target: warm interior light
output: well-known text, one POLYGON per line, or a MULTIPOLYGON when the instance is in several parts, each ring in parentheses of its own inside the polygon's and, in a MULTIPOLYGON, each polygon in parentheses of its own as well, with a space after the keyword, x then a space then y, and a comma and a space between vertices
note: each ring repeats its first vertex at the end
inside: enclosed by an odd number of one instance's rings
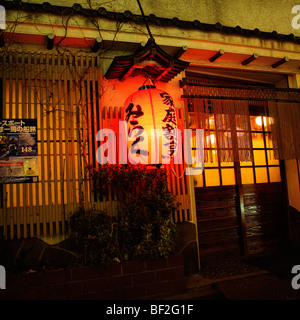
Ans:
POLYGON ((214 146, 215 142, 215 136, 216 135, 212 134, 210 136, 211 145, 212 143, 214 146))
MULTIPOLYGON (((215 134, 210 134, 210 135, 206 137, 207 146, 210 148, 216 148, 216 138, 215 134)), ((215 156, 217 153, 217 151, 216 150, 212 150, 212 152, 215 156)))
MULTIPOLYGON (((257 116, 259 117, 256 117, 255 122, 256 120, 256 124, 259 126, 262 126, 262 117, 261 116, 257 116)), ((263 117, 263 121, 265 127, 267 124, 267 118, 265 117, 263 117)))
POLYGON ((206 139, 207 145, 210 147, 214 147, 216 140, 215 134, 211 134, 207 136, 206 139))

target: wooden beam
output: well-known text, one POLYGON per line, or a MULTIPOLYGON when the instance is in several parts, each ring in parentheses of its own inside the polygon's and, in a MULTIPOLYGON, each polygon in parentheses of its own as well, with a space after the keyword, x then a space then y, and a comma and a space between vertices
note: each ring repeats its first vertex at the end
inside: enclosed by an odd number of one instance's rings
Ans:
POLYGON ((143 50, 147 43, 148 42, 142 41, 139 43, 139 45, 135 51, 135 54, 139 53, 139 51, 143 50))
POLYGON ((289 61, 289 58, 288 57, 284 57, 284 58, 278 61, 272 65, 272 68, 276 68, 289 61))
POLYGON ((222 49, 221 48, 218 52, 211 57, 210 56, 209 61, 212 63, 213 62, 223 55, 225 51, 222 49))
POLYGON ((183 46, 175 53, 174 58, 178 59, 188 50, 188 46, 183 46))
POLYGON ((260 56, 256 53, 254 53, 254 54, 241 62, 241 63, 243 66, 247 65, 258 58, 260 56))
POLYGON ((96 53, 100 48, 101 42, 102 44, 102 39, 99 37, 98 36, 95 40, 94 44, 92 48, 92 52, 96 53))
POLYGON ((55 36, 52 32, 51 34, 48 34, 47 37, 47 48, 48 50, 52 50, 53 49, 55 36))

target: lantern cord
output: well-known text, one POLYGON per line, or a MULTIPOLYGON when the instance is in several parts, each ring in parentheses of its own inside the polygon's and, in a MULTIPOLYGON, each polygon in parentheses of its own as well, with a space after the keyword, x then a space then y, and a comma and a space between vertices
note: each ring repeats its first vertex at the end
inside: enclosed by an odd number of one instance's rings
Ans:
POLYGON ((172 171, 176 178, 180 179, 184 176, 185 170, 185 166, 183 169, 183 173, 179 176, 178 176, 175 171, 171 166, 172 171))
POLYGON ((154 83, 151 77, 151 75, 149 75, 145 81, 144 80, 143 87, 148 80, 152 86, 153 84, 154 86, 154 83))
POLYGON ((141 4, 139 0, 137 0, 139 7, 143 17, 144 21, 146 25, 146 27, 148 31, 149 35, 151 39, 154 39, 151 33, 148 23, 147 19, 144 14, 141 4))

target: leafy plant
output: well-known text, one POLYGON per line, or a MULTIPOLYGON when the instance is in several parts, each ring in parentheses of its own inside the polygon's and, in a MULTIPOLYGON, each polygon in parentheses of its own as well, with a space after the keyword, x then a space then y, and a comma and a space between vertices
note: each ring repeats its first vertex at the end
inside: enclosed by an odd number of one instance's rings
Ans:
POLYGON ((108 263, 114 260, 121 260, 165 257, 172 254, 176 235, 176 225, 172 220, 172 216, 176 208, 175 198, 168 189, 166 170, 157 168, 151 169, 141 165, 103 165, 97 170, 90 167, 90 172, 94 182, 94 189, 101 198, 106 197, 109 187, 117 196, 119 205, 118 216, 111 217, 102 212, 92 211, 85 212, 81 209, 72 216, 70 223, 71 231, 71 237, 77 244, 79 249, 84 252, 85 262, 100 264, 108 263))
POLYGON ((69 240, 71 241, 72 249, 82 255, 82 264, 93 264, 95 265, 111 263, 117 255, 117 237, 115 225, 116 223, 113 218, 101 211, 93 210, 85 211, 81 208, 70 217, 70 225, 71 231, 69 240))

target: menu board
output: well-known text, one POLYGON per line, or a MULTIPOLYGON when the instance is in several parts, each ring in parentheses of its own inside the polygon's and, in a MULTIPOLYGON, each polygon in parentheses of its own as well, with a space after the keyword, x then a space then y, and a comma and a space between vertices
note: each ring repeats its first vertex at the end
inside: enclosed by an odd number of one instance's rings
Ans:
POLYGON ((37 133, 37 119, 2 119, 0 122, 0 184, 13 183, 17 183, 38 182, 38 156, 37 133))

